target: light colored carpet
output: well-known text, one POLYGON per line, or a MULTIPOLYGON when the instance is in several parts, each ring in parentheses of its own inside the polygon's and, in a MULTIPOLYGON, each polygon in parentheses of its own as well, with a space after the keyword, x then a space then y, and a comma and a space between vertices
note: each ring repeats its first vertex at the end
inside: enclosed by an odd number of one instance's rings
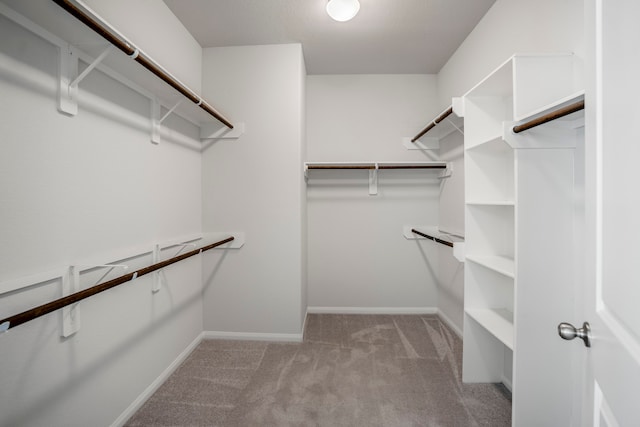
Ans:
POLYGON ((284 343, 208 340, 201 343, 181 366, 128 422, 127 426, 367 426, 414 426, 447 427, 485 426, 498 427, 511 425, 511 400, 508 391, 502 385, 461 383, 461 340, 435 316, 403 315, 344 315, 312 314, 308 316, 303 343, 284 343))

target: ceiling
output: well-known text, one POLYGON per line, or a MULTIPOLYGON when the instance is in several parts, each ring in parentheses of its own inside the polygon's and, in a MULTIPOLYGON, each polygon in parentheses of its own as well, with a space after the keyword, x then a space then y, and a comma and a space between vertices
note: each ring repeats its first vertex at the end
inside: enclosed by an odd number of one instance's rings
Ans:
POLYGON ((326 0, 163 0, 203 48, 212 47, 292 43, 302 44, 308 74, 392 74, 437 73, 496 0, 360 0, 361 6, 359 14, 349 22, 334 22, 325 12, 326 0))

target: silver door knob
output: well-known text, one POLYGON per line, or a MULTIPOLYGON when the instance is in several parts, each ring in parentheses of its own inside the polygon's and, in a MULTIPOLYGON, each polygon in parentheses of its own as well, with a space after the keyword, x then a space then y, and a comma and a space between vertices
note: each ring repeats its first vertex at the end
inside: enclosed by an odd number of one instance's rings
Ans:
POLYGON ((591 347, 590 338, 590 326, 588 322, 584 322, 582 328, 578 329, 569 323, 560 323, 558 326, 558 332, 561 338, 568 340, 572 340, 576 337, 582 339, 586 347, 591 347))

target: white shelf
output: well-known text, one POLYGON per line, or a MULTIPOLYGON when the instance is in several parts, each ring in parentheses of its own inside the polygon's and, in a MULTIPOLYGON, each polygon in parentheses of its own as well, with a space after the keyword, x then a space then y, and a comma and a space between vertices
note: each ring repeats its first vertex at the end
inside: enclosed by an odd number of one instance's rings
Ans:
POLYGON ((514 259, 508 257, 495 255, 481 255, 467 254, 466 259, 501 274, 511 278, 515 278, 515 264, 514 259))
MULTIPOLYGON (((546 114, 552 111, 569 105, 584 99, 585 94, 585 90, 579 90, 574 93, 529 112, 520 117, 515 117, 514 120, 520 122, 525 122, 546 114)), ((555 122, 569 121, 576 118, 574 117, 567 116, 562 118, 556 119, 555 122)), ((584 116, 584 110, 574 114, 577 116, 584 116)))
MULTIPOLYGON (((40 1, 38 2, 12 2, 10 7, 0 2, 0 13, 24 28, 63 49, 72 46, 81 63, 80 71, 88 64, 94 61, 110 44, 109 42, 51 1, 40 1)), ((205 124, 220 125, 221 128, 227 128, 213 117, 181 94, 167 83, 149 71, 114 46, 108 55, 95 68, 151 100, 156 100, 167 110, 176 106, 178 101, 183 100, 172 112, 198 126, 205 124)), ((162 70, 197 96, 198 92, 191 89, 168 71, 162 70)), ((148 59, 154 60, 147 54, 139 49, 148 59)), ((210 104, 215 108, 215 103, 210 104)))
POLYGON ((466 204, 470 206, 515 206, 515 201, 513 200, 473 200, 471 201, 467 201, 466 204))
POLYGON ((514 334, 513 313, 507 309, 495 308, 469 308, 465 310, 467 314, 510 349, 513 350, 514 334))

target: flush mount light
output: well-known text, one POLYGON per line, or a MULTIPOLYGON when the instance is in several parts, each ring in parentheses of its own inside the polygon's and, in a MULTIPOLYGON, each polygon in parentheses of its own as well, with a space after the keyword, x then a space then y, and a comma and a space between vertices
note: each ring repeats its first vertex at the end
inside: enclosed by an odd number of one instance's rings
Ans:
POLYGON ((329 0, 326 7, 326 10, 329 16, 333 19, 340 22, 344 22, 349 20, 356 16, 360 8, 360 4, 358 0, 329 0))

